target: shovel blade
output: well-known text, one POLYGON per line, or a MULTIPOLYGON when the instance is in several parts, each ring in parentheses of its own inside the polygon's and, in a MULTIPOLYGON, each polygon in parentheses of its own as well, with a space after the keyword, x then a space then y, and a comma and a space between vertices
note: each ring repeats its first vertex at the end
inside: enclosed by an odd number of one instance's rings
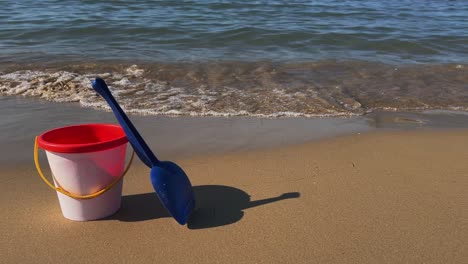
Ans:
POLYGON ((195 207, 195 200, 192 186, 185 172, 175 163, 168 161, 160 161, 157 165, 152 167, 150 174, 153 187, 160 200, 171 215, 175 218, 178 223, 182 225, 186 224, 190 215, 195 207))

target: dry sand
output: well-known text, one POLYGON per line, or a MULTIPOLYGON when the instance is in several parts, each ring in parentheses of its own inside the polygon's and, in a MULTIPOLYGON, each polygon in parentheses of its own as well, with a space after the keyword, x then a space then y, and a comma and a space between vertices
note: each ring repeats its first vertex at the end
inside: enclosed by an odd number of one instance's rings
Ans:
POLYGON ((468 263, 468 130, 453 131, 382 132, 345 136, 296 146, 211 157, 207 156, 178 161, 190 176, 195 189, 199 209, 193 214, 188 226, 180 226, 167 215, 152 191, 147 170, 138 162, 130 171, 124 185, 123 207, 117 214, 105 220, 86 222, 72 222, 62 217, 55 194, 42 183, 32 165, 3 169, 0 185, 0 233, 1 263, 468 263))

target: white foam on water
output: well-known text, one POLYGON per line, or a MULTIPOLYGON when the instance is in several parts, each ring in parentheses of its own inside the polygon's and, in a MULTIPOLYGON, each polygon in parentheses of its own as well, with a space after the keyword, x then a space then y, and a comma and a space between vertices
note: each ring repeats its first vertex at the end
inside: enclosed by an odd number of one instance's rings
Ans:
MULTIPOLYGON (((231 97, 240 99, 239 106, 249 106, 241 100, 262 97, 258 94, 253 94, 229 87, 223 87, 220 91, 210 90, 203 86, 193 89, 194 93, 187 92, 187 88, 173 87, 163 83, 142 78, 144 71, 133 64, 122 73, 98 73, 80 74, 64 71, 49 72, 45 71, 18 71, 0 75, 0 90, 2 94, 13 95, 34 96, 57 102, 79 102, 81 106, 111 111, 107 103, 94 92, 91 87, 91 82, 97 75, 105 78, 113 94, 120 103, 125 111, 142 115, 197 116, 215 116, 219 117, 248 116, 263 118, 292 117, 313 117, 350 116, 352 113, 335 111, 331 109, 317 114, 288 111, 281 111, 270 113, 254 113, 244 110, 237 110, 230 106, 217 110, 212 109, 211 104, 221 98, 229 102, 231 97)), ((305 97, 305 93, 297 92, 290 94, 283 89, 273 88, 271 94, 283 100, 290 100, 294 97, 305 97)))
POLYGON ((313 118, 336 117, 347 117, 359 115, 354 113, 347 113, 333 112, 322 114, 308 114, 296 112, 280 112, 269 114, 262 114, 250 113, 246 111, 241 111, 219 112, 210 110, 210 111, 197 112, 189 111, 188 112, 177 110, 172 109, 167 111, 156 111, 152 109, 128 109, 127 112, 143 115, 157 115, 180 116, 203 116, 226 117, 233 117, 244 116, 260 118, 277 118, 286 117, 297 118, 301 117, 306 118, 313 118))
MULTIPOLYGON (((198 86, 180 86, 164 81, 147 78, 144 70, 135 65, 126 68, 109 72, 91 72, 81 73, 66 71, 38 70, 28 70, 0 73, 0 94, 8 95, 32 96, 56 102, 78 102, 81 106, 109 111, 107 104, 91 87, 91 81, 97 76, 104 77, 116 99, 126 111, 142 115, 199 116, 216 116, 220 117, 247 116, 262 118, 297 117, 325 117, 358 115, 376 110, 393 111, 411 110, 420 111, 435 108, 421 102, 422 107, 412 107, 402 108, 382 106, 373 108, 363 108, 360 102, 346 94, 339 93, 341 88, 337 90, 338 97, 329 89, 315 90, 307 87, 301 90, 295 89, 290 89, 288 85, 280 86, 275 82, 269 87, 233 87, 223 84, 215 86, 202 83, 198 86)), ((467 107, 455 105, 443 108, 458 111, 468 111, 467 107)))
POLYGON ((130 66, 130 67, 126 69, 127 74, 129 74, 133 76, 138 77, 142 76, 144 72, 144 70, 139 68, 138 67, 137 65, 134 65, 130 66))

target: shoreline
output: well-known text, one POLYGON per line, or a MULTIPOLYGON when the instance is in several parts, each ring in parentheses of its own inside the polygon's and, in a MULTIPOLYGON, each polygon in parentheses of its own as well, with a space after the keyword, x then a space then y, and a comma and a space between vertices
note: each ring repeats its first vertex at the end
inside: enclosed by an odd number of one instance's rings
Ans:
POLYGON ((213 62, 201 63, 195 62, 179 63, 129 64, 94 62, 50 66, 29 64, 12 66, 12 69, 0 70, 0 94, 29 96, 57 102, 80 102, 80 105, 96 109, 109 107, 91 88, 90 81, 98 76, 106 80, 117 99, 124 104, 127 112, 154 115, 205 116, 304 117, 308 118, 358 115, 381 109, 408 111, 427 109, 435 109, 468 110, 464 86, 467 81, 468 72, 465 64, 438 64, 392 65, 362 61, 338 61, 328 60, 290 63, 277 63, 265 61, 255 62, 213 62))

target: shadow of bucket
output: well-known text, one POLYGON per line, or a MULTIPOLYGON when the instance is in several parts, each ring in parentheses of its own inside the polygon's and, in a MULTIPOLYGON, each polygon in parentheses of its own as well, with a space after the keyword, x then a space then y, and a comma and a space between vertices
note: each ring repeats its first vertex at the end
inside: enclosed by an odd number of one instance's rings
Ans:
POLYGON ((121 126, 110 124, 84 124, 59 128, 48 131, 36 138, 34 158, 39 174, 46 184, 57 192, 59 202, 63 216, 68 219, 78 221, 96 220, 113 214, 120 208, 122 193, 123 177, 131 163, 124 170, 126 149, 128 140, 121 126), (49 165, 53 176, 54 184, 50 183, 44 176, 40 168, 38 160, 38 146, 45 150, 49 165))

